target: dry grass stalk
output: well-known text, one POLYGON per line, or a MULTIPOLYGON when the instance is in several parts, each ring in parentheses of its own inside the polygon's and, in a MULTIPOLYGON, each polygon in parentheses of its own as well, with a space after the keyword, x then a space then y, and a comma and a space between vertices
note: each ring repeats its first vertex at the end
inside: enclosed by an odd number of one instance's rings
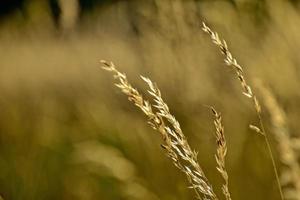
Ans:
POLYGON ((207 199, 216 200, 218 199, 212 187, 201 168, 197 160, 197 153, 190 148, 186 138, 182 132, 179 124, 173 115, 170 114, 168 106, 162 99, 160 91, 155 84, 152 83, 150 79, 143 77, 142 78, 150 87, 149 93, 154 97, 155 105, 153 106, 146 100, 142 96, 128 81, 126 75, 118 71, 112 62, 101 61, 104 69, 113 73, 115 79, 119 82, 115 85, 121 89, 124 94, 128 96, 129 101, 133 102, 138 107, 139 107, 148 118, 148 121, 152 128, 160 133, 164 141, 162 146, 168 156, 172 161, 174 165, 186 175, 191 186, 190 187, 194 189, 199 199, 207 199), (170 127, 166 124, 164 119, 166 119, 172 127, 170 127), (152 107, 157 108, 158 112, 153 111, 152 107))
POLYGON ((284 192, 283 190, 285 198, 290 199, 295 199, 300 200, 300 166, 298 161, 299 153, 297 153, 297 149, 300 147, 299 143, 294 141, 300 140, 292 138, 287 125, 285 112, 283 110, 279 105, 275 97, 271 91, 261 83, 257 84, 257 85, 262 95, 265 106, 270 114, 271 118, 271 122, 273 126, 274 130, 273 132, 278 143, 278 150, 281 162, 286 166, 281 174, 281 181, 284 187, 285 185, 284 192))
POLYGON ((211 109, 215 118, 214 121, 214 123, 216 130, 215 134, 216 138, 217 148, 217 152, 215 156, 217 164, 217 169, 221 175, 225 183, 224 183, 222 187, 222 191, 226 199, 227 200, 231 200, 231 196, 229 190, 229 179, 227 171, 225 165, 225 160, 227 152, 227 146, 224 131, 224 127, 222 124, 222 119, 221 114, 216 111, 212 106, 211 109))
POLYGON ((261 133, 264 137, 272 163, 274 172, 278 187, 281 199, 283 200, 283 195, 280 182, 278 173, 276 165, 267 134, 266 133, 262 120, 261 111, 261 107, 259 102, 252 90, 250 86, 246 81, 245 77, 244 79, 244 74, 243 69, 241 66, 233 56, 231 52, 229 50, 227 44, 225 40, 221 40, 218 34, 219 33, 213 32, 203 21, 202 26, 202 30, 209 35, 213 43, 219 48, 221 52, 224 56, 224 61, 226 65, 232 67, 235 71, 238 79, 242 87, 242 93, 247 97, 251 99, 252 99, 254 105, 259 121, 259 125, 250 125, 251 130, 252 128, 256 129, 256 133, 257 132, 261 133))

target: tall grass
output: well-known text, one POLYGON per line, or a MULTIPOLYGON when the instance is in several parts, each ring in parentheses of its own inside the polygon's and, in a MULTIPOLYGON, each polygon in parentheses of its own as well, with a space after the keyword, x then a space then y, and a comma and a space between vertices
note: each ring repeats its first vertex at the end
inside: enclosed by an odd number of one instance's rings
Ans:
MULTIPOLYGON (((146 82, 149 87, 148 93, 152 96, 154 104, 144 98, 129 82, 125 74, 119 72, 113 63, 102 60, 103 69, 113 73, 114 77, 117 81, 116 85, 124 94, 128 96, 129 101, 133 102, 137 107, 141 109, 148 118, 148 122, 152 128, 158 131, 162 137, 163 141, 162 147, 175 166, 186 175, 191 188, 193 188, 196 194, 199 199, 208 199, 217 200, 218 198, 212 187, 211 183, 205 175, 197 160, 197 153, 191 149, 185 136, 182 131, 179 123, 171 113, 168 106, 163 99, 160 91, 156 85, 148 78, 141 76, 142 80, 146 82)), ((283 113, 280 109, 271 93, 261 87, 267 107, 272 115, 272 122, 276 128, 275 135, 277 139, 282 162, 289 167, 282 176, 288 183, 292 183, 294 187, 283 194, 279 174, 271 147, 268 134, 265 129, 262 117, 262 109, 257 97, 252 88, 246 81, 243 69, 229 50, 225 40, 221 40, 217 32, 213 32, 205 23, 202 23, 202 30, 209 35, 213 43, 217 45, 224 57, 224 61, 227 66, 233 68, 241 85, 243 95, 252 100, 259 123, 258 125, 249 124, 249 128, 263 136, 272 164, 281 200, 285 198, 296 198, 300 196, 299 189, 299 165, 297 160, 297 156, 294 150, 289 134, 285 133, 284 120, 283 113)), ((215 156, 217 164, 217 169, 224 181, 222 188, 222 192, 227 200, 231 200, 231 195, 229 189, 229 177, 225 165, 225 159, 227 152, 227 147, 224 132, 224 128, 221 115, 211 106, 214 117, 214 123, 216 130, 216 134, 217 152, 215 156)))
MULTIPOLYGON (((145 74, 157 82, 165 100, 178 121, 192 149, 197 149, 199 162, 218 197, 222 197, 221 187, 225 182, 216 171, 214 155, 216 150, 212 118, 202 104, 213 105, 222 112, 222 123, 225 127, 228 150, 226 157, 226 168, 229 178, 229 190, 233 199, 253 200, 280 199, 263 136, 251 133, 248 125, 253 123, 252 129, 261 133, 251 100, 247 101, 241 93, 231 67, 220 69, 223 59, 207 37, 199 35, 199 22, 202 18, 209 19, 209 25, 220 32, 227 40, 231 50, 242 66, 248 84, 252 86, 252 77, 259 77, 266 83, 281 109, 285 114, 285 126, 289 135, 289 143, 297 159, 299 154, 299 96, 299 57, 297 52, 300 47, 299 32, 299 2, 282 0, 224 0, 220 1, 188 0, 112 1, 96 7, 92 14, 81 17, 72 33, 61 35, 54 27, 48 12, 47 1, 27 0, 25 16, 18 11, 0 21, 0 39, 0 72, 0 194, 4 200, 42 200, 63 199, 84 200, 103 199, 146 200, 192 199, 194 192, 186 187, 186 179, 161 152, 159 136, 152 134, 143 117, 124 100, 117 90, 113 90, 106 73, 98 73, 96 59, 101 56, 120 64, 119 69, 127 73, 135 87, 143 88, 142 82, 135 78, 139 74, 145 74), (127 168, 122 165, 106 166, 121 161, 117 158, 128 161, 133 167, 127 168), (121 180, 128 172, 134 168, 134 176, 121 180), (74 151, 84 157, 79 160, 73 160, 74 151), (77 149, 77 145, 87 141, 92 141, 85 146, 77 149), (94 141, 101 147, 94 148, 94 141), (111 155, 110 150, 117 153, 111 155)), ((273 124, 273 115, 265 104, 264 96, 255 92, 262 105, 264 124, 270 138, 275 158, 278 163, 279 175, 285 199, 296 195, 287 164, 281 157, 291 158, 289 151, 282 151, 279 142, 272 134, 281 129, 273 124)))
POLYGON ((215 137, 216 135, 217 152, 215 156, 217 164, 217 169, 221 175, 224 181, 224 183, 222 187, 222 191, 226 199, 227 200, 231 200, 231 195, 229 189, 229 179, 227 171, 225 165, 225 160, 227 152, 227 147, 224 130, 224 125, 223 127, 221 113, 218 113, 212 106, 211 108, 212 112, 215 118, 214 120, 215 130, 216 128, 215 137))
POLYGON ((284 188, 283 192, 286 199, 300 199, 300 166, 298 161, 300 145, 299 141, 300 141, 299 137, 292 135, 289 129, 285 112, 280 106, 277 100, 271 90, 260 81, 258 81, 257 86, 262 95, 264 104, 270 116, 270 120, 273 128, 273 132, 278 144, 277 147, 279 156, 281 161, 284 166, 281 175, 281 183, 284 188))
POLYGON ((227 66, 232 67, 233 67, 236 73, 238 79, 242 87, 242 91, 244 95, 245 96, 253 101, 254 107, 259 121, 259 125, 254 125, 250 124, 249 127, 260 133, 264 137, 267 148, 268 149, 271 160, 273 167, 274 172, 277 183, 278 189, 282 200, 284 199, 279 178, 279 176, 277 168, 274 157, 269 140, 268 135, 265 129, 262 118, 261 111, 261 107, 259 102, 251 87, 248 84, 245 79, 244 76, 243 68, 241 66, 233 56, 229 50, 227 44, 225 40, 221 40, 217 32, 213 32, 205 23, 202 23, 202 30, 210 36, 213 43, 217 45, 224 56, 224 61, 227 66))
POLYGON ((122 90, 123 93, 128 96, 129 101, 132 101, 137 107, 141 109, 148 118, 148 122, 153 129, 159 132, 164 142, 161 146, 165 150, 166 154, 171 160, 175 166, 187 176, 191 188, 193 188, 198 198, 217 200, 218 199, 210 183, 204 173, 197 160, 197 153, 192 150, 185 136, 182 131, 179 123, 174 116, 170 113, 169 108, 162 98, 160 90, 157 87, 150 79, 143 77, 141 78, 148 84, 149 88, 148 93, 153 97, 155 104, 151 104, 149 101, 145 100, 141 94, 128 82, 126 75, 118 71, 113 63, 109 63, 106 61, 100 61, 105 66, 102 68, 114 74, 114 78, 118 81, 115 85, 122 90), (152 109, 154 108, 158 109, 155 111, 152 109))

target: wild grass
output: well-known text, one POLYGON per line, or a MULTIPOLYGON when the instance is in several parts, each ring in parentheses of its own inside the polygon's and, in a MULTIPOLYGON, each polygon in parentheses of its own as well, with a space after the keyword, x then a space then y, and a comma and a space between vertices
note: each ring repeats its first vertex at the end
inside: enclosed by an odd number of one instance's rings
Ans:
POLYGON ((249 127, 255 131, 263 135, 271 160, 273 167, 274 172, 277 183, 278 189, 282 200, 284 199, 279 178, 279 176, 277 168, 274 157, 269 140, 268 135, 265 129, 262 118, 261 111, 261 107, 259 102, 251 87, 246 81, 244 77, 244 72, 242 67, 241 66, 233 56, 231 52, 229 50, 227 44, 225 40, 221 40, 217 32, 213 32, 203 21, 202 26, 202 30, 210 36, 212 41, 220 50, 220 51, 224 56, 224 61, 226 65, 233 68, 241 85, 242 89, 242 93, 248 98, 250 98, 253 102, 256 113, 259 121, 259 125, 254 125, 250 124, 249 127))
MULTIPOLYGON (((125 74, 118 71, 113 63, 102 60, 103 69, 113 73, 114 77, 117 81, 116 85, 128 98, 132 102, 148 117, 148 122, 153 129, 159 132, 163 140, 162 147, 175 166, 186 175, 191 188, 193 188, 196 194, 198 199, 210 199, 215 200, 219 199, 214 191, 212 186, 199 164, 197 158, 197 153, 192 150, 185 136, 182 131, 179 123, 171 113, 168 106, 163 99, 160 91, 156 85, 148 78, 141 76, 142 80, 147 83, 149 88, 148 92, 151 96, 154 103, 144 99, 140 92, 130 84, 125 74)), ((271 93, 266 88, 260 87, 264 96, 265 103, 272 117, 272 122, 275 129, 274 133, 277 138, 281 161, 288 167, 283 173, 280 180, 278 171, 270 144, 269 137, 265 129, 262 117, 262 109, 259 101, 251 86, 246 81, 243 68, 241 66, 233 56, 229 49, 225 40, 221 40, 217 32, 212 31, 205 23, 202 23, 202 30, 209 35, 212 41, 219 49, 224 56, 224 60, 225 64, 234 70, 242 88, 243 95, 252 100, 259 123, 258 125, 249 124, 249 128, 263 136, 272 163, 273 169, 277 184, 280 197, 282 200, 286 198, 293 198, 297 199, 300 195, 299 191, 300 187, 300 168, 297 160, 297 156, 293 142, 286 129, 284 113, 280 108, 271 93), (282 192, 282 182, 293 185, 293 187, 285 190, 285 193, 282 192)), ((217 152, 215 156, 218 171, 221 175, 224 181, 221 189, 226 200, 232 200, 229 188, 229 177, 225 165, 225 160, 227 152, 227 147, 221 115, 212 107, 210 107, 214 116, 215 134, 217 146, 217 152)))
POLYGON ((224 181, 224 183, 222 187, 222 191, 226 199, 227 200, 231 200, 231 195, 229 189, 229 179, 227 171, 225 165, 225 160, 227 152, 227 147, 224 130, 224 125, 223 127, 221 113, 218 113, 212 106, 211 109, 215 119, 214 118, 214 123, 216 131, 215 133, 217 148, 217 152, 215 156, 217 164, 217 169, 221 175, 224 181))
MULTIPOLYGON (((176 119, 170 112, 168 105, 164 101, 160 91, 156 85, 148 78, 141 76, 142 80, 147 83, 149 88, 148 92, 152 97, 155 103, 151 105, 150 101, 144 99, 140 92, 131 85, 128 80, 126 75, 118 70, 113 63, 102 60, 103 69, 112 73, 117 82, 115 84, 124 94, 128 96, 128 100, 134 103, 137 107, 141 109, 148 118, 148 122, 153 129, 159 132, 164 142, 161 146, 165 151, 167 156, 169 157, 175 166, 187 176, 187 179, 190 184, 190 188, 193 188, 196 194, 198 199, 204 199, 219 200, 213 189, 211 184, 205 175, 197 159, 197 152, 192 150, 185 136, 182 131, 179 123, 176 119)), ((214 125, 216 130, 215 135, 217 147, 217 152, 215 156, 218 171, 221 175, 224 181, 222 187, 222 191, 226 199, 227 200, 231 200, 231 196, 229 190, 229 179, 225 164, 225 160, 227 152, 227 147, 222 120, 221 114, 216 111, 212 106, 210 108, 214 116, 214 125)))
MULTIPOLYGON (((98 73, 96 60, 100 56, 120 64, 120 68, 130 77, 136 87, 143 88, 136 79, 136 74, 146 74, 158 83, 164 99, 179 122, 192 148, 198 150, 198 161, 218 196, 223 197, 219 186, 224 182, 216 171, 214 155, 216 150, 212 119, 203 104, 213 105, 221 111, 228 147, 226 162, 229 178, 229 190, 233 199, 253 200, 280 199, 262 135, 252 133, 247 127, 257 121, 251 100, 244 99, 231 68, 221 68, 223 61, 208 38, 199 34, 199 18, 209 19, 209 25, 222 34, 235 57, 242 66, 248 84, 252 87, 252 78, 259 77, 268 85, 279 106, 285 114, 285 125, 288 129, 290 143, 299 162, 297 143, 299 136, 299 115, 300 111, 299 78, 300 18, 298 1, 275 0, 226 0, 218 1, 192 0, 150 1, 112 1, 99 6, 91 17, 80 19, 73 33, 61 37, 54 28, 46 6, 30 6, 43 4, 47 1, 29 1, 27 12, 24 16, 18 12, 2 20, 0 30, 1 39, 0 108, 0 194, 4 200, 14 199, 31 200, 50 200, 55 199, 92 200, 97 199, 152 200, 157 198, 136 195, 144 188, 162 200, 179 199, 184 200, 193 199, 194 191, 187 188, 185 178, 164 155, 158 146, 160 137, 152 133, 141 113, 137 113, 126 100, 122 101, 119 92, 112 89, 106 73, 98 73), (115 158, 107 151, 89 151, 87 156, 102 161, 99 166, 87 159, 79 163, 70 161, 74 150, 84 153, 85 149, 77 149, 77 144, 87 141, 95 141, 102 145, 116 150, 122 158, 134 165, 135 172, 134 177, 139 177, 138 186, 130 180, 123 182, 118 177, 108 173, 121 165, 116 164, 109 169, 115 158), (109 156, 109 162, 100 158, 104 154, 109 156), (125 189, 130 188, 130 196, 124 196, 125 189)), ((260 92, 253 87, 261 104, 265 127, 270 136, 272 147, 279 147, 274 133, 276 126, 260 92)), ((289 181, 291 176, 284 171, 290 167, 280 162, 281 150, 273 148, 284 195, 286 200, 294 186, 289 181)), ((284 156, 290 157, 286 150, 284 156)))
MULTIPOLYGON (((161 93, 157 86, 149 79, 145 77, 140 77, 148 84, 149 88, 148 93, 153 97, 155 104, 152 105, 149 101, 145 100, 141 94, 129 83, 125 74, 118 71, 113 63, 101 60, 104 69, 113 73, 115 79, 119 82, 115 84, 123 93, 128 96, 128 100, 134 103, 137 107, 141 109, 148 118, 148 122, 153 129, 159 132, 163 140, 162 148, 165 150, 166 154, 171 160, 175 166, 187 176, 191 188, 193 188, 196 194, 199 199, 209 199, 216 200, 218 199, 210 183, 204 173, 197 160, 197 153, 192 150, 185 136, 182 131, 179 123, 174 116, 170 113, 169 108, 162 98, 161 93), (152 109, 154 108, 158 109, 155 111, 152 109), (168 122, 171 125, 167 125, 168 122)), ((219 123, 217 123, 218 129, 219 127, 219 123)), ((222 161, 220 161, 220 165, 222 165, 222 161)))
POLYGON ((285 112, 280 106, 277 100, 271 90, 260 81, 258 81, 257 86, 262 96, 264 104, 270 116, 270 120, 273 128, 273 132, 278 144, 277 147, 278 153, 281 161, 284 166, 280 178, 283 189, 284 197, 287 199, 293 199, 300 200, 300 166, 298 160, 299 157, 300 141, 299 137, 293 137, 289 129, 285 112))

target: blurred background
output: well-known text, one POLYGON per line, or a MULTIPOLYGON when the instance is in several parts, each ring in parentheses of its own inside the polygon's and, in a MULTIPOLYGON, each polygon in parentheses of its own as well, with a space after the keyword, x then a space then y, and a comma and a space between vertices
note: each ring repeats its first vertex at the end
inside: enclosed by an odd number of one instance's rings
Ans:
MULTIPOLYGON (((4 200, 51 200, 56 199, 69 200, 112 200, 160 200, 194 199, 194 193, 188 186, 185 176, 174 167, 160 148, 161 138, 147 125, 145 116, 131 104, 119 90, 114 87, 111 75, 100 69, 99 59, 113 60, 121 72, 126 72, 130 81, 145 94, 145 85, 139 78, 140 74, 147 76, 157 83, 173 114, 177 117, 192 147, 199 152, 199 161, 217 193, 221 194, 222 179, 215 168, 214 155, 216 148, 212 115, 205 105, 214 105, 223 115, 228 147, 227 166, 230 179, 230 188, 233 199, 251 200, 279 199, 271 164, 263 138, 248 129, 248 124, 257 122, 252 104, 242 95, 239 83, 231 69, 225 66, 218 50, 200 28, 201 20, 205 21, 223 36, 243 67, 251 84, 259 79, 269 86, 287 115, 289 130, 294 135, 299 134, 300 92, 300 59, 299 55, 300 39, 300 0, 0 0, 0 194, 4 200)), ((268 114, 264 111, 265 125, 271 134, 272 128, 268 114)), ((271 137, 272 146, 279 166, 275 140, 271 137)))

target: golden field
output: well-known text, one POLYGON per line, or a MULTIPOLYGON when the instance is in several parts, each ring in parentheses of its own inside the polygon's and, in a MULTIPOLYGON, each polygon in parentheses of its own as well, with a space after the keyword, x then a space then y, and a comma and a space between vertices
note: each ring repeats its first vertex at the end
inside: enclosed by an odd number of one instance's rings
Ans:
POLYGON ((174 167, 161 148, 162 138, 148 126, 146 117, 113 85, 114 81, 110 74, 101 69, 100 59, 113 61, 121 72, 125 72, 129 80, 146 98, 150 98, 146 91, 147 87, 141 79, 140 75, 148 77, 157 84, 172 113, 178 120, 190 146, 198 152, 198 161, 218 196, 223 200, 221 188, 223 181, 216 168, 215 154, 216 150, 214 118, 207 106, 214 106, 222 115, 227 145, 226 167, 229 177, 229 189, 233 200, 276 200, 280 198, 269 154, 263 137, 249 128, 249 124, 257 124, 258 120, 252 103, 243 95, 234 70, 224 64, 223 57, 207 35, 200 29, 203 20, 226 41, 229 48, 244 70, 244 75, 261 102, 263 122, 269 137, 286 199, 300 199, 299 196, 289 197, 289 189, 295 187, 290 183, 285 184, 285 164, 281 157, 284 153, 276 136, 280 127, 275 124, 277 118, 258 83, 263 83, 277 101, 283 118, 284 133, 289 135, 295 151, 299 156, 300 102, 300 58, 298 54, 300 47, 300 0, 152 0, 100 1, 91 8, 79 11, 82 4, 66 0, 62 4, 60 24, 55 26, 47 0, 26 0, 21 10, 16 10, 0 17, 0 195, 5 200, 46 200, 50 199, 75 200, 175 200, 196 199, 184 175, 174 167))

